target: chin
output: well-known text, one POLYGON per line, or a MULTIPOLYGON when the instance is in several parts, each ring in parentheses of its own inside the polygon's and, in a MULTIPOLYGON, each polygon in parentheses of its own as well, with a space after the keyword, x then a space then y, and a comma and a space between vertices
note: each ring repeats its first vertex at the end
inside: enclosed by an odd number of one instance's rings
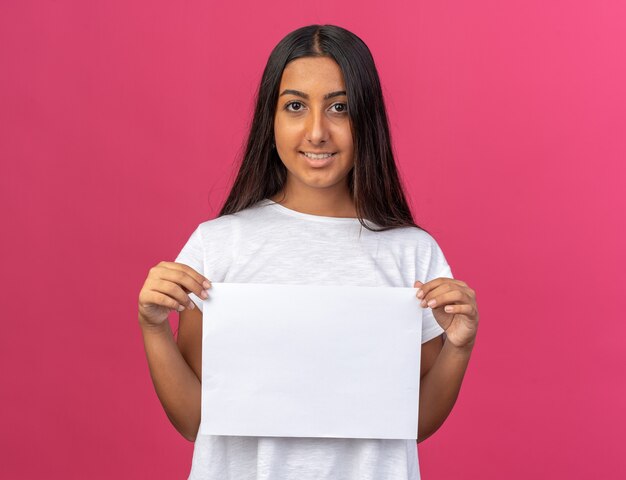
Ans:
POLYGON ((303 185, 310 188, 321 189, 326 189, 334 187, 343 182, 346 183, 346 177, 340 178, 330 178, 320 175, 311 174, 304 176, 298 176, 291 180, 296 180, 296 183, 303 185))

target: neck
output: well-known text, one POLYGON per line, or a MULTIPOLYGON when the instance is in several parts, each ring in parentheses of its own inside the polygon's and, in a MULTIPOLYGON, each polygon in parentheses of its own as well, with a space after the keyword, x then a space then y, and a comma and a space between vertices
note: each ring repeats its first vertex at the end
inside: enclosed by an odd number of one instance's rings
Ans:
POLYGON ((288 208, 299 212, 313 215, 346 218, 356 218, 356 212, 353 201, 347 188, 341 189, 293 189, 287 184, 283 190, 269 199, 288 208))

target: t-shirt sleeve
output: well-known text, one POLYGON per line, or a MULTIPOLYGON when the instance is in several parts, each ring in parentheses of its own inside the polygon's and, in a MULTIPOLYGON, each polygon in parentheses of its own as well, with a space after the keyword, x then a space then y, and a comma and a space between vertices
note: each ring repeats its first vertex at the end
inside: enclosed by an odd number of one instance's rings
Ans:
MULTIPOLYGON (((204 248, 200 228, 199 225, 193 233, 192 233, 174 261, 177 263, 181 263, 190 267, 200 274, 204 276, 204 248)), ((202 312, 203 300, 195 294, 190 292, 189 297, 202 312)))
MULTIPOLYGON (((449 278, 454 278, 450 267, 441 249, 434 239, 432 241, 432 249, 429 263, 424 283, 434 279, 442 277, 449 278)), ((443 328, 439 325, 434 316, 431 308, 427 307, 422 310, 423 317, 422 324, 422 344, 442 334, 445 334, 443 328)), ((418 278, 417 280, 423 280, 418 278)))

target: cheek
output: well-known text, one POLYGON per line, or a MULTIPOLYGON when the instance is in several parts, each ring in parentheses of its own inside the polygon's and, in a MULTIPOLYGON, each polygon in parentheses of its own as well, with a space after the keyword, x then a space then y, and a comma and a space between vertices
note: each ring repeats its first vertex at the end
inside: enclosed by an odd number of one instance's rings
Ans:
POLYGON ((351 130, 348 128, 343 128, 338 135, 338 139, 339 137, 344 150, 349 151, 353 150, 353 144, 351 130))
POLYGON ((293 125, 279 125, 275 130, 275 138, 280 141, 288 145, 295 144, 299 143, 299 130, 293 125))
POLYGON ((343 146, 343 150, 346 155, 346 157, 353 157, 354 153, 354 145, 353 145, 351 137, 349 137, 344 140, 343 146))

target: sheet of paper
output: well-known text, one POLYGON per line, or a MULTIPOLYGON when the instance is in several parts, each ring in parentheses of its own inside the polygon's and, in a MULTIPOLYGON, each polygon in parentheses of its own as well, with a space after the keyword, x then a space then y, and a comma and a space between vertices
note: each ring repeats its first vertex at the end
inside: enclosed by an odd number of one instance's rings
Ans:
POLYGON ((417 431, 422 321, 422 310, 413 288, 294 285, 223 283, 214 282, 203 305, 202 393, 200 434, 210 435, 408 439, 416 439, 417 431))

